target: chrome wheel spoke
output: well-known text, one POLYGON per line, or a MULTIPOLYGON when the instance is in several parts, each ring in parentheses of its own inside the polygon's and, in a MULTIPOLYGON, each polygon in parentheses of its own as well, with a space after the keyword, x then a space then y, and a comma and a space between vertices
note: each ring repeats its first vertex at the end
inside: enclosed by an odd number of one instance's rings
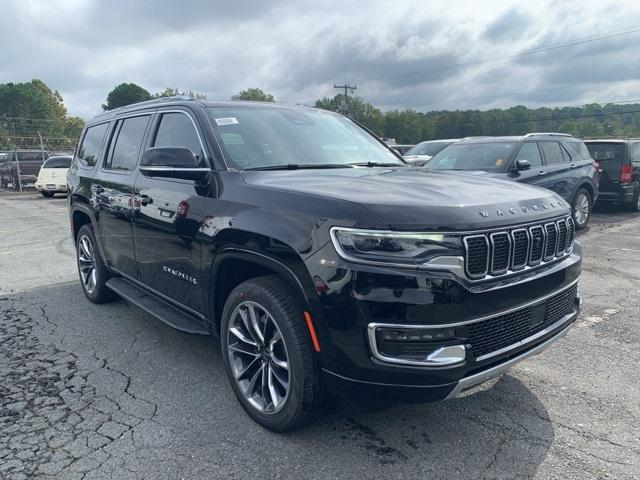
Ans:
POLYGON ((285 404, 289 394, 290 382, 290 370, 286 346, 281 331, 271 315, 265 308, 255 302, 247 300, 239 304, 232 312, 227 335, 227 353, 235 379, 247 402, 254 408, 263 413, 270 414, 277 413, 285 404))
POLYGON ((85 234, 79 238, 77 249, 77 255, 79 271, 83 286, 88 293, 93 293, 97 285, 97 274, 95 262, 95 258, 93 246, 90 239, 85 234))

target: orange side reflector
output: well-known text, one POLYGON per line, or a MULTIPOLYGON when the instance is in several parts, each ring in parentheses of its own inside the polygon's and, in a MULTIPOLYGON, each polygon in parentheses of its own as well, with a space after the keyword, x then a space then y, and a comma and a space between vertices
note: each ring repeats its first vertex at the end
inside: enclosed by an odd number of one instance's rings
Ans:
POLYGON ((309 331, 314 349, 316 352, 320 352, 320 348, 314 327, 309 313, 305 311, 304 313, 304 317, 309 331))

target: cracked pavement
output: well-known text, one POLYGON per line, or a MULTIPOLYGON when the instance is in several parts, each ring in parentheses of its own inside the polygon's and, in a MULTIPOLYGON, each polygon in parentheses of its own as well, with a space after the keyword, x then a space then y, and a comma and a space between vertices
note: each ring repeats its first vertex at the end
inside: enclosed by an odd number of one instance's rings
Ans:
POLYGON ((567 336, 542 354, 517 365, 491 389, 469 397, 436 404, 398 406, 382 409, 360 408, 347 402, 332 403, 323 417, 307 429, 283 436, 262 430, 244 414, 227 383, 215 339, 179 333, 123 301, 97 306, 87 302, 78 283, 64 198, 44 199, 33 194, 13 195, 0 193, 0 428, 0 479, 45 479, 374 478, 631 479, 640 477, 640 354, 637 347, 640 338, 638 290, 640 286, 640 215, 609 209, 595 213, 589 230, 579 235, 585 253, 583 278, 580 285, 585 311, 567 336))

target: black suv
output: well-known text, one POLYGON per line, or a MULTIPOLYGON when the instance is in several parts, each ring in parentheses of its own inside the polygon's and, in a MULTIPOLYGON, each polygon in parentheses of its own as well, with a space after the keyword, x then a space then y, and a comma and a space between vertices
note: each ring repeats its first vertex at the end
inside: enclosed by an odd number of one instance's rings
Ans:
POLYGON ((463 170, 475 175, 479 174, 526 183, 550 189, 558 194, 571 205, 576 229, 582 229, 587 226, 593 205, 599 194, 599 168, 592 158, 583 141, 563 133, 532 133, 523 136, 509 137, 469 137, 451 145, 436 155, 424 167, 433 170, 463 170))
POLYGON ((600 166, 601 172, 599 203, 617 203, 629 206, 633 211, 640 212, 640 139, 604 139, 600 140, 590 140, 584 141, 591 155, 600 166))
POLYGON ((581 307, 577 287, 582 257, 567 203, 552 192, 511 182, 410 168, 378 138, 340 115, 312 108, 247 102, 210 102, 172 98, 137 104, 101 115, 86 125, 68 177, 71 227, 77 247, 77 263, 84 293, 92 302, 104 302, 119 295, 181 331, 219 335, 223 361, 233 390, 248 414, 263 426, 281 432, 310 421, 327 393, 340 392, 364 399, 430 401, 451 398, 506 371, 513 364, 540 351, 566 332, 581 307))

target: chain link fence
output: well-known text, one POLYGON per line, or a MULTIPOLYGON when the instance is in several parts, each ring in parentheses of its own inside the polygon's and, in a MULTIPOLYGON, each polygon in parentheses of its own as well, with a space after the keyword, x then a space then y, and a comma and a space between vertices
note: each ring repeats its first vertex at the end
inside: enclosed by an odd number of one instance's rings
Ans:
POLYGON ((58 155, 69 155, 74 153, 78 141, 76 137, 53 136, 44 136, 37 132, 33 133, 3 136, 0 146, 0 189, 18 192, 31 191, 35 190, 35 184, 41 167, 48 157, 58 155))

